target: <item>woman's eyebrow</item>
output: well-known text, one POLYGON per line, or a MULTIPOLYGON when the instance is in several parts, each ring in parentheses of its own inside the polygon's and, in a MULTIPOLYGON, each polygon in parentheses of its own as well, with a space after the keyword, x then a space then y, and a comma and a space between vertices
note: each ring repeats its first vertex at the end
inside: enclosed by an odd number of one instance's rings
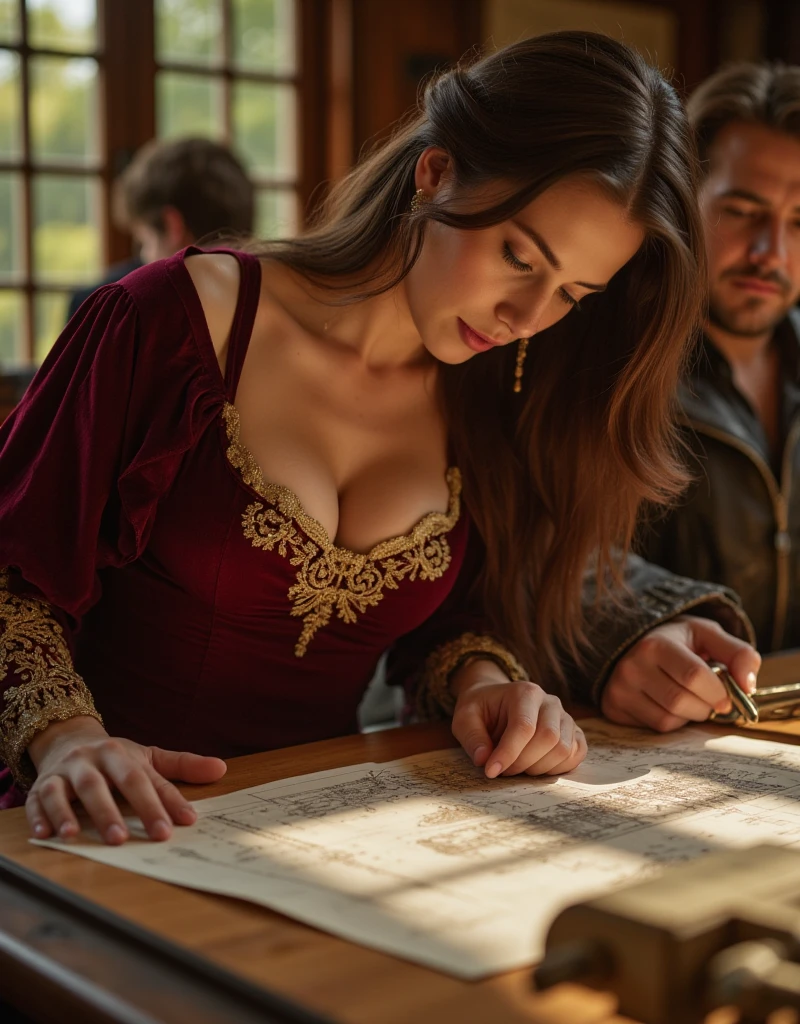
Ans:
MULTIPOLYGON (((550 247, 538 232, 529 226, 517 220, 511 221, 515 226, 529 237, 537 247, 546 260, 555 270, 560 271, 564 268, 550 247)), ((590 284, 585 282, 576 281, 575 284, 588 290, 598 292, 606 291, 607 285, 590 284)))

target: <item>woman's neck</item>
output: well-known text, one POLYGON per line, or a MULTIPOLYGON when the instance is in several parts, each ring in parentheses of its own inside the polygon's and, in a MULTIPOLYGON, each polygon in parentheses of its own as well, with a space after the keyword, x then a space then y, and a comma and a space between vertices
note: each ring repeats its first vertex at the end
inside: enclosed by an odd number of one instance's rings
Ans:
MULTIPOLYGON (((310 282, 292 269, 274 261, 264 260, 262 280, 264 289, 305 331, 338 346, 348 349, 370 370, 388 370, 428 363, 431 358, 424 347, 409 308, 404 281, 383 294, 344 305, 341 300, 347 296, 347 280, 336 279, 330 288, 310 282)), ((353 291, 363 290, 364 286, 353 283, 353 291)))

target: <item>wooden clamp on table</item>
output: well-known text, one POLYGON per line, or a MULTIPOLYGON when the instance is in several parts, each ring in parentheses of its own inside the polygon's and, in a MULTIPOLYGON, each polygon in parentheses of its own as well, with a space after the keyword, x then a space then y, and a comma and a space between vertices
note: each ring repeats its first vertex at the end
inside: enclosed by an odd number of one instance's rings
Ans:
POLYGON ((578 982, 617 994, 621 1012, 647 1024, 699 1024, 711 1010, 724 1006, 738 1006, 743 1024, 762 1024, 775 1009, 800 1006, 800 851, 767 845, 715 854, 669 870, 655 879, 570 907, 559 915, 549 930, 545 958, 534 973, 536 987, 541 990, 566 981, 578 982))

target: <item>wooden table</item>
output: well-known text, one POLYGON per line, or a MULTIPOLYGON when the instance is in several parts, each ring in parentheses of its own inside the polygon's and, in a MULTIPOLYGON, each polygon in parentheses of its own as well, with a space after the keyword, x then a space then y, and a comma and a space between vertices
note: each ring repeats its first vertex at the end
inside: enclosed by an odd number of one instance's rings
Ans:
MULTIPOLYGON (((624 1024, 628 1019, 614 1014, 614 997, 567 985, 540 995, 531 991, 530 970, 521 970, 472 984, 332 936, 255 905, 185 889, 60 852, 30 845, 23 809, 1 812, 0 818, 0 902, 0 997, 37 1021, 55 1024, 141 1024, 159 1021, 177 1024, 312 1021, 322 1018, 348 1024, 594 1024, 624 1024), (36 894, 39 881, 79 903, 86 899, 116 915, 110 922, 81 919, 81 907, 53 906, 47 893, 36 894), (253 983, 310 1012, 306 1015, 287 1006, 260 1007, 253 983), (175 946, 154 949, 147 936, 116 934, 112 921, 144 929, 175 946), (226 970, 243 991, 231 994, 216 977, 213 965, 226 970), (6 873, 17 866, 35 874, 30 888, 6 873), (209 967, 180 963, 180 956, 203 956, 209 967)), ((182 787, 189 797, 202 798, 295 775, 370 761, 382 761, 455 745, 446 726, 425 725, 338 739, 231 760, 226 778, 210 787, 182 787)), ((800 743, 800 723, 776 726, 769 737, 800 743)))

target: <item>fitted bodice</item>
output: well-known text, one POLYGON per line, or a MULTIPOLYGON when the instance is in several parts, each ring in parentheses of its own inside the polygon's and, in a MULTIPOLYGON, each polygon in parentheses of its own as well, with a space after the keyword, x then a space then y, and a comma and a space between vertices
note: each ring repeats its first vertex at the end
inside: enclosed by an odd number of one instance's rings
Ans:
POLYGON ((441 604, 453 586, 463 559, 469 527, 462 513, 458 469, 448 471, 449 510, 425 515, 407 534, 381 542, 365 555, 337 546, 288 489, 265 481, 256 461, 241 441, 233 398, 258 298, 256 259, 241 258, 242 288, 228 353, 224 397, 215 416, 183 458, 167 493, 160 500, 143 553, 129 564, 101 571, 102 597, 86 617, 77 641, 77 666, 87 682, 110 731, 156 745, 227 756, 352 732, 356 727, 356 709, 381 655, 397 638, 424 622, 441 604))

